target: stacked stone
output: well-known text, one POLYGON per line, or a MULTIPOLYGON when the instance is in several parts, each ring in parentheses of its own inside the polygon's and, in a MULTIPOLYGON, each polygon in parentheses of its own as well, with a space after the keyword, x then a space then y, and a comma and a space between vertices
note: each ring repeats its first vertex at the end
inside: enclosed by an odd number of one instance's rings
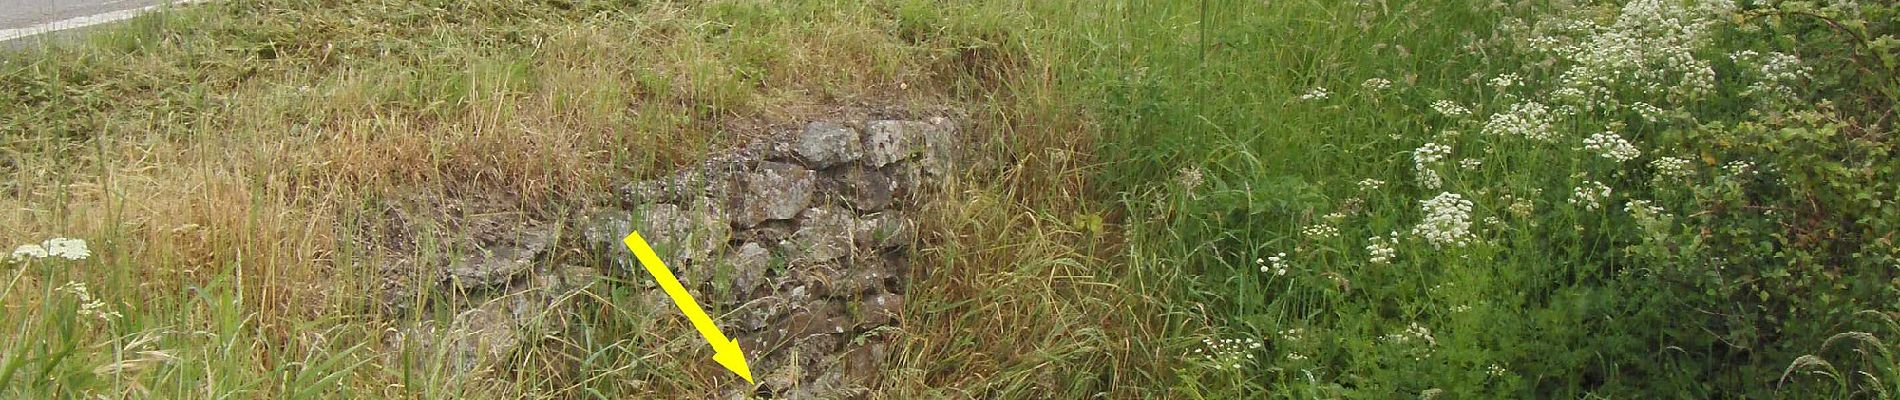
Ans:
POLYGON ((592 214, 583 233, 592 248, 612 261, 613 269, 641 281, 651 281, 619 240, 636 228, 657 250, 683 282, 718 319, 726 333, 740 341, 765 389, 782 395, 837 396, 877 374, 885 347, 881 341, 853 341, 891 323, 904 302, 904 283, 912 275, 901 250, 913 240, 915 228, 905 213, 915 206, 918 190, 929 181, 944 175, 955 153, 955 127, 944 119, 928 121, 880 120, 854 124, 810 122, 788 142, 765 142, 705 162, 670 176, 626 185, 620 190, 621 207, 592 214))

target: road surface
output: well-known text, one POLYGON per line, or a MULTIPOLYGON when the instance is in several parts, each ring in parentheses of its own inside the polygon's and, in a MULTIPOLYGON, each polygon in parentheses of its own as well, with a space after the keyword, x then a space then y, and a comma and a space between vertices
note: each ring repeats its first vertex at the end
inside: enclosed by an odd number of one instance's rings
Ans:
POLYGON ((168 0, 0 0, 0 42, 12 40, 47 32, 76 28, 125 19, 169 2, 168 0))

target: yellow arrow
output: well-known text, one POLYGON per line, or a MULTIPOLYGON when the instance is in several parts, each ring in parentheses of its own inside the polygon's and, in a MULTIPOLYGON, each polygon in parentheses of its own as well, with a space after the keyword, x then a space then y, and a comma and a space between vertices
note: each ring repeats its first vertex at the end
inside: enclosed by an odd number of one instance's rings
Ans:
POLYGON ((715 350, 714 361, 742 377, 749 383, 755 382, 743 353, 737 342, 729 339, 721 333, 710 317, 705 313, 668 268, 661 261, 654 251, 636 230, 622 240, 650 274, 654 276, 664 291, 688 318, 693 325, 715 350))

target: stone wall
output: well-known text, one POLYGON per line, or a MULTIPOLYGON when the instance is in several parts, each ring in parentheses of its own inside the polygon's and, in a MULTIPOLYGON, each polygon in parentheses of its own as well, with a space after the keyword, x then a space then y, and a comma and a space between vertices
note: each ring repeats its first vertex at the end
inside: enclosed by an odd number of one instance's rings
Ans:
POLYGON ((652 282, 619 240, 637 228, 730 336, 741 342, 763 392, 790 398, 848 397, 863 390, 881 371, 889 348, 879 328, 893 324, 904 303, 906 283, 920 272, 911 268, 906 251, 917 230, 908 214, 918 205, 920 191, 947 172, 957 155, 957 129, 948 119, 936 118, 928 121, 898 120, 814 122, 780 140, 761 142, 662 178, 628 184, 621 189, 619 207, 597 211, 585 218, 582 234, 589 247, 609 261, 610 271, 638 282, 652 282))

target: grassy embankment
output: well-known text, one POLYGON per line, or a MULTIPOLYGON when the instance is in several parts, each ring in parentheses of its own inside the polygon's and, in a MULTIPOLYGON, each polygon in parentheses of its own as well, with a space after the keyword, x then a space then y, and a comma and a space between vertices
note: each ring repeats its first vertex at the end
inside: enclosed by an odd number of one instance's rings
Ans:
MULTIPOLYGON (((1504 396, 1810 394, 1809 390, 1870 390, 1894 379, 1881 313, 1893 311, 1891 111, 1894 91, 1890 9, 1722 9, 1485 2, 1056 2, 941 5, 899 1, 850 6, 724 1, 698 4, 579 2, 486 4, 227 2, 141 19, 70 45, 7 54, 0 71, 0 131, 5 133, 0 236, 23 244, 58 235, 92 241, 92 259, 9 265, 0 389, 17 396, 352 397, 688 396, 731 381, 687 352, 644 353, 639 348, 683 348, 680 321, 623 321, 638 313, 605 307, 594 334, 545 340, 521 352, 513 369, 459 375, 381 344, 390 323, 365 312, 372 287, 343 227, 383 199, 424 193, 518 193, 523 212, 550 217, 607 197, 612 180, 656 174, 744 139, 725 133, 767 123, 793 123, 843 104, 952 105, 972 111, 976 151, 990 160, 950 184, 929 212, 922 259, 937 274, 914 285, 900 351, 880 387, 891 397, 1258 397, 1504 396), (84 316, 66 281, 82 281, 117 317, 84 316)), ((625 290, 609 283, 597 289, 608 305, 625 290)))

